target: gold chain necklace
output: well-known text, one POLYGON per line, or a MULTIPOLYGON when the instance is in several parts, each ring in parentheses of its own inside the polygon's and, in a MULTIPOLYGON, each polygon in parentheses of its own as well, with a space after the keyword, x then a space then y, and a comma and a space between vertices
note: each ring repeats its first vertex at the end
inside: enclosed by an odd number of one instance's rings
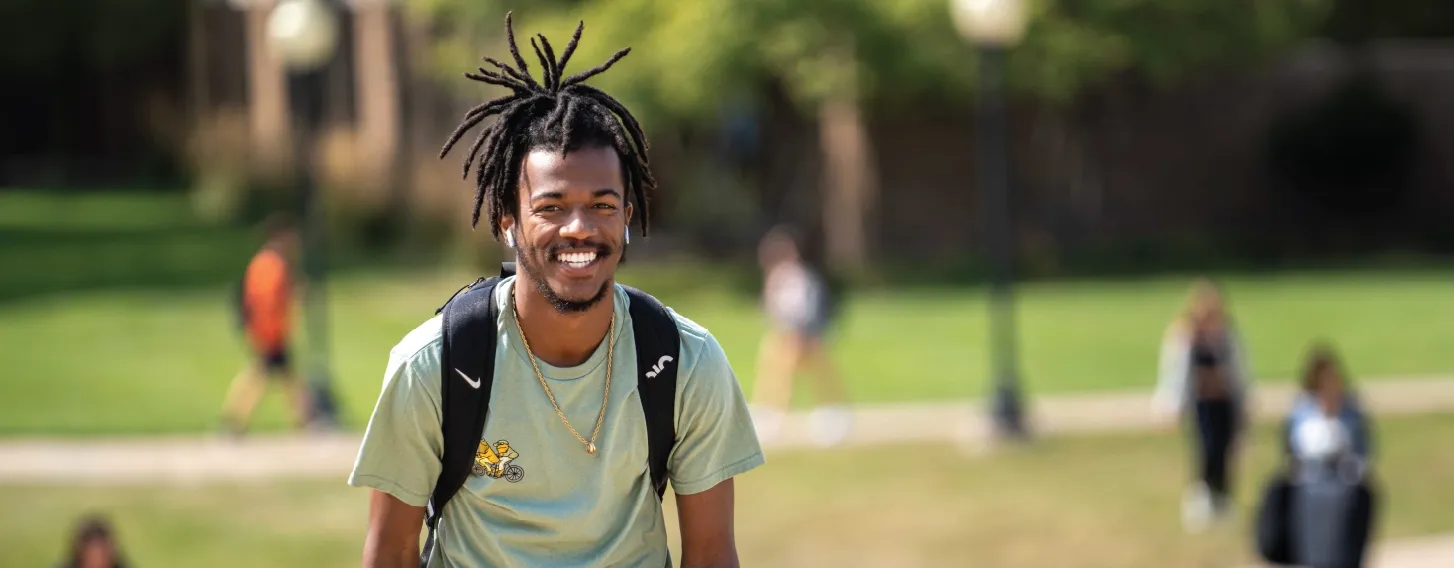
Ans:
POLYGON ((540 370, 519 321, 518 306, 515 302, 514 290, 512 285, 511 296, 512 308, 515 324, 525 347, 533 369, 553 408, 560 419, 573 435, 586 446, 588 454, 594 454, 597 450, 595 442, 602 424, 607 406, 613 365, 615 313, 613 309, 610 325, 606 337, 608 352, 606 364, 607 370, 602 405, 595 427, 590 440, 586 440, 572 427, 560 408, 540 370))

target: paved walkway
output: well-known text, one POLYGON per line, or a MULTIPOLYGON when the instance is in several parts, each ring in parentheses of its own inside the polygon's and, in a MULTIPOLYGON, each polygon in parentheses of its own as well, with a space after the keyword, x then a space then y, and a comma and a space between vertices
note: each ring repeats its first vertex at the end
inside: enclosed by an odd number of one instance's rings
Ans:
MULTIPOLYGON (((1403 538, 1380 543, 1376 542, 1371 544, 1372 550, 1366 566, 1370 568, 1448 568, 1454 565, 1454 534, 1423 537, 1403 538)), ((1260 564, 1242 568, 1266 568, 1260 564)))
MULTIPOLYGON (((339 478, 351 470, 360 439, 357 433, 257 436, 236 440, 221 436, 186 436, 100 439, 34 438, 0 441, 0 482, 76 484, 183 483, 210 480, 265 478, 281 476, 339 478)), ((861 406, 854 409, 854 429, 844 444, 851 446, 912 442, 955 442, 971 446, 987 446, 994 440, 985 405, 977 401, 861 406)), ((1172 428, 1152 415, 1147 392, 1113 392, 1096 394, 1033 397, 1028 401, 1027 420, 1033 435, 1067 435, 1172 428)), ((1374 413, 1382 415, 1447 410, 1454 411, 1454 379, 1389 379, 1364 384, 1361 394, 1374 413)), ((1289 385, 1272 385, 1254 392, 1253 417, 1266 420, 1280 419, 1295 393, 1289 385)), ((789 414, 778 439, 766 446, 771 452, 811 446, 805 412, 789 414)))
MULTIPOLYGON (((864 406, 854 409, 854 430, 847 444, 877 444, 885 442, 953 442, 980 444, 992 440, 992 424, 984 403, 977 401, 864 406)), ((1173 427, 1152 414, 1150 393, 1142 391, 1114 391, 1102 393, 1032 397, 1027 400, 1027 424, 1033 435, 1070 435, 1138 431, 1173 427)), ((1454 378, 1390 378, 1361 384, 1359 394, 1374 414, 1383 415, 1454 410, 1454 378)), ((1291 383, 1262 386, 1252 393, 1252 417, 1257 420, 1280 420, 1290 406, 1296 392, 1291 383)), ((807 413, 797 412, 788 417, 776 447, 800 447, 812 445, 807 433, 807 413)))
MULTIPOLYGON (((350 471, 360 440, 357 433, 257 436, 236 440, 221 436, 187 436, 101 439, 37 438, 0 440, 0 483, 84 484, 179 484, 283 477, 341 479, 350 471)), ((942 403, 861 406, 854 409, 854 430, 844 444, 853 446, 895 442, 950 442, 987 447, 993 443, 991 423, 980 400, 942 403)), ((1152 415, 1148 393, 1139 391, 1035 397, 1028 400, 1028 424, 1034 435, 1070 435, 1132 431, 1171 427, 1152 415)), ((1446 378, 1391 378, 1362 384, 1362 396, 1372 412, 1381 415, 1454 410, 1454 379, 1446 378)), ((1448 568, 1454 565, 1454 535, 1384 542, 1375 551, 1374 568, 1448 568)), ((1295 393, 1290 385, 1271 385, 1254 392, 1254 419, 1280 420, 1295 393)), ((806 413, 798 412, 787 417, 779 439, 767 446, 770 452, 810 446, 806 413)))
POLYGON ((1448 568, 1454 565, 1454 535, 1442 535, 1440 536, 1400 539, 1381 544, 1373 543, 1374 554, 1369 568, 1448 568))

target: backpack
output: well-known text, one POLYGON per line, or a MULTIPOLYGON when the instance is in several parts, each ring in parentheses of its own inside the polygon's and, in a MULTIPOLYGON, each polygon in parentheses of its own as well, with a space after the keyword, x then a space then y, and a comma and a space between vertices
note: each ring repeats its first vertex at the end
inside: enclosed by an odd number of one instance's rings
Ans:
POLYGON ((819 271, 818 274, 822 289, 821 307, 823 320, 827 322, 836 322, 842 314, 842 310, 844 305, 847 292, 848 284, 844 279, 836 274, 825 271, 819 271))
POLYGON ((1278 566, 1295 564, 1293 542, 1295 531, 1292 525, 1294 520, 1292 510, 1295 493, 1292 476, 1291 419, 1285 419, 1279 430, 1281 440, 1283 464, 1265 481, 1252 526, 1255 549, 1259 556, 1267 563, 1278 566))
POLYGON ((239 278, 232 284, 229 296, 229 310, 233 316, 234 323, 237 329, 242 330, 246 329, 250 316, 246 300, 246 280, 245 275, 239 278))
MULTIPOLYGON (((435 314, 442 314, 443 341, 441 363, 441 422, 443 445, 442 468, 428 504, 426 522, 428 533, 420 558, 421 568, 426 566, 434 545, 435 529, 443 508, 463 485, 470 475, 485 423, 492 387, 499 310, 494 299, 495 286, 502 279, 515 274, 514 262, 503 263, 499 277, 481 278, 457 291, 435 314), (459 373, 476 378, 478 387, 460 379, 459 373)), ((668 363, 680 360, 680 335, 674 319, 662 303, 642 291, 622 285, 630 298, 629 307, 637 353, 637 386, 647 430, 651 482, 659 500, 663 499, 667 478, 667 461, 676 441, 674 413, 678 365, 668 363)))
POLYGON ((1276 471, 1265 483, 1253 524, 1253 534, 1256 551, 1263 560, 1272 565, 1294 565, 1293 537, 1296 531, 1292 528, 1293 517, 1292 509, 1295 492, 1288 471, 1276 471))

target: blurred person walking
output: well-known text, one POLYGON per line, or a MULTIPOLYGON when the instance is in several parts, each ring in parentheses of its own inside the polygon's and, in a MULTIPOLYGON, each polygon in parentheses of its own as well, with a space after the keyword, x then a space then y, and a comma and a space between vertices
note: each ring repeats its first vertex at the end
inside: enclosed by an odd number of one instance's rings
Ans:
POLYGON ((563 71, 581 36, 583 22, 559 57, 542 34, 533 38, 543 77, 532 77, 521 55, 507 14, 506 39, 516 67, 484 58, 497 72, 483 68, 467 77, 507 88, 512 93, 473 108, 445 143, 444 156, 470 128, 497 114, 466 154, 465 171, 478 159, 472 226, 484 216, 491 233, 513 249, 515 262, 457 292, 434 316, 405 336, 390 352, 381 390, 348 483, 372 489, 363 566, 672 566, 661 502, 669 481, 676 496, 682 566, 737 566, 734 527, 734 478, 764 463, 745 400, 724 350, 710 332, 641 291, 616 282, 616 272, 630 244, 633 216, 644 233, 650 227, 656 183, 650 169, 645 138, 635 118, 615 98, 583 82, 627 55, 624 48, 602 65, 569 77, 563 71))
POLYGON ((1329 344, 1317 343, 1308 351, 1302 378, 1302 391, 1294 401, 1286 420, 1285 443, 1292 491, 1289 520, 1294 535, 1292 550, 1299 565, 1315 568, 1360 568, 1364 563, 1374 517, 1375 499, 1371 477, 1372 440, 1370 423, 1348 381, 1335 351, 1329 344))
POLYGON ((753 415, 759 435, 766 440, 775 439, 791 401, 794 379, 799 372, 806 371, 812 378, 819 406, 810 415, 810 432, 815 442, 822 446, 836 445, 845 439, 851 427, 851 413, 846 405, 847 393, 824 342, 824 335, 832 319, 833 298, 826 279, 804 260, 798 240, 787 226, 779 226, 769 230, 759 244, 759 260, 764 272, 763 304, 771 326, 761 341, 754 393, 753 415))
POLYGON ((127 564, 124 559, 115 540, 114 532, 109 522, 101 515, 88 515, 79 521, 73 534, 68 557, 62 562, 56 565, 56 568, 125 568, 127 564))
POLYGON ((232 435, 245 433, 252 414, 267 388, 269 379, 275 380, 285 390, 290 401, 295 425, 302 429, 308 422, 311 404, 307 388, 295 371, 290 356, 290 340, 292 332, 295 283, 292 267, 297 258, 300 246, 300 236, 297 228, 289 217, 277 213, 264 222, 265 243, 251 259, 241 280, 237 301, 240 321, 249 349, 250 359, 235 377, 230 386, 223 405, 224 428, 232 435))
POLYGON ((1224 517, 1230 506, 1231 477, 1237 444, 1245 425, 1245 412, 1250 381, 1243 344, 1229 316, 1220 290, 1210 280, 1198 279, 1194 283, 1180 315, 1170 323, 1161 343, 1158 384, 1153 399, 1153 409, 1160 416, 1179 419, 1193 436, 1195 475, 1183 498, 1182 515, 1184 527, 1191 532, 1203 530, 1209 522, 1224 517))

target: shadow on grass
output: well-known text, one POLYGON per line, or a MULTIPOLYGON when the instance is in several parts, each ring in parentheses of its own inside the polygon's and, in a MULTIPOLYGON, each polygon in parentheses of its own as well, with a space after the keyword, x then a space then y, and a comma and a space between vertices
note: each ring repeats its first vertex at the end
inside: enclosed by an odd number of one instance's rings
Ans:
POLYGON ((0 302, 79 291, 129 287, 172 288, 208 286, 233 282, 238 278, 257 245, 255 237, 246 230, 178 227, 135 230, 60 230, 37 228, 7 228, 0 231, 0 302))
MULTIPOLYGON (((67 193, 13 190, 0 192, 0 303, 84 291, 129 288, 171 289, 228 286, 237 281, 261 239, 251 228, 210 226, 194 218, 183 195, 127 192, 67 193)), ((1198 275, 1243 278, 1294 272, 1348 276, 1379 274, 1397 278, 1446 277, 1452 268, 1447 255, 1391 252, 1376 247, 1335 256, 1270 246, 1263 240, 1200 236, 1078 246, 1056 253, 1024 254, 1017 260, 1017 277, 1023 282, 1165 279, 1188 278, 1198 275)), ((621 280, 660 296, 673 297, 717 293, 752 299, 760 292, 761 274, 754 260, 746 253, 732 260, 634 258, 622 266, 621 280)), ((857 274, 833 274, 833 288, 842 291, 977 288, 986 282, 988 271, 979 250, 967 250, 951 259, 919 260, 912 254, 881 254, 875 267, 857 274)), ((332 275, 356 269, 414 268, 446 262, 441 251, 411 251, 403 265, 373 253, 330 251, 328 261, 332 275)))

